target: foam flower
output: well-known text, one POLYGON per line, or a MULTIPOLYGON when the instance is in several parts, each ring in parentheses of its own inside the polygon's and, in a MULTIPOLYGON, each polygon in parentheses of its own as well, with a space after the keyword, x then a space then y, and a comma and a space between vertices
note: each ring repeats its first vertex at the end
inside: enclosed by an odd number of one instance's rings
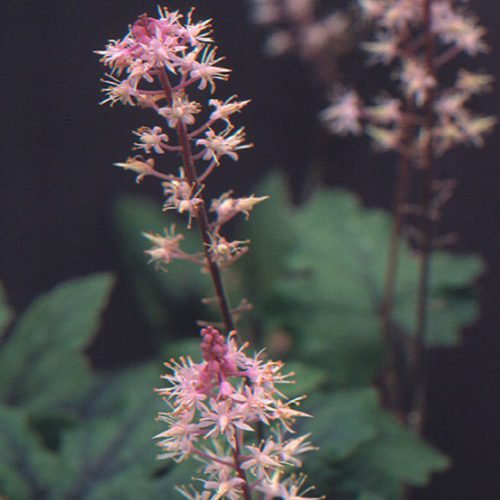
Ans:
MULTIPOLYGON (((188 357, 166 363, 169 372, 163 377, 169 385, 156 391, 164 398, 170 410, 159 414, 158 420, 166 423, 167 429, 156 436, 162 452, 160 457, 181 461, 193 456, 204 464, 205 477, 202 481, 205 491, 216 491, 215 495, 207 498, 241 498, 244 485, 251 491, 265 492, 283 498, 312 498, 297 495, 304 480, 288 473, 288 468, 301 465, 300 455, 314 448, 306 441, 308 435, 286 440, 296 418, 310 416, 297 408, 301 398, 288 401, 277 385, 290 382, 290 374, 283 374, 283 363, 266 360, 262 351, 250 356, 244 352, 248 344, 238 345, 235 330, 225 338, 214 328, 210 326, 201 330, 201 349, 203 361, 198 364, 188 357), (243 433, 250 439, 256 436, 258 423, 271 427, 272 432, 268 438, 258 444, 246 444, 243 450, 243 433), (210 449, 204 446, 208 437, 214 443, 210 449), (245 470, 248 478, 243 481, 239 470, 245 470)), ((205 498, 202 493, 185 487, 180 490, 188 498, 205 498)))

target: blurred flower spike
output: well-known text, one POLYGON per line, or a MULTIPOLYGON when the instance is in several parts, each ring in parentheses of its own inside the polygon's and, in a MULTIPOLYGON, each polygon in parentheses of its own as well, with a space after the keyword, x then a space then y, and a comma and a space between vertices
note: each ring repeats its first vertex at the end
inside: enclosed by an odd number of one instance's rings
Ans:
POLYGON ((351 134, 360 135, 364 132, 372 139, 376 148, 385 151, 395 151, 405 156, 411 155, 415 164, 420 163, 423 131, 419 130, 425 122, 429 103, 433 117, 433 126, 430 132, 431 144, 436 155, 440 156, 454 147, 465 144, 481 147, 484 143, 484 136, 492 131, 497 121, 495 117, 475 114, 472 110, 471 101, 475 96, 491 90, 493 76, 450 66, 461 55, 461 62, 490 50, 484 39, 486 31, 470 11, 466 2, 458 0, 443 0, 430 2, 427 15, 424 0, 358 0, 364 18, 371 23, 374 31, 374 40, 360 44, 367 54, 367 63, 384 65, 390 68, 392 79, 399 83, 397 94, 389 98, 384 93, 376 98, 379 103, 385 100, 390 107, 376 107, 365 105, 354 89, 333 92, 332 104, 320 113, 320 118, 331 133, 341 135, 351 134), (447 87, 443 86, 443 70, 449 73, 456 72, 455 82, 447 87), (424 38, 426 22, 428 26, 428 37, 432 42, 432 52, 426 53, 424 38), (414 132, 412 142, 409 137, 410 127, 414 132))

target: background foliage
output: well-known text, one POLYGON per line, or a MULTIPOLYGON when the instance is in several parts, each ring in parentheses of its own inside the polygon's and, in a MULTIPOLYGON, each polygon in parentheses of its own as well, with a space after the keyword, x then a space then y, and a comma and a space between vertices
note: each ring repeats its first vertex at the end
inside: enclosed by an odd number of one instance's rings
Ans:
MULTIPOLYGON (((235 236, 252 240, 250 253, 224 275, 233 303, 247 296, 255 308, 240 320, 240 331, 258 348, 267 344, 270 357, 286 359, 288 368, 296 373, 297 385, 289 387, 288 396, 309 393, 303 408, 315 416, 303 423, 300 432, 310 432, 320 450, 307 456, 306 470, 318 491, 342 499, 399 499, 403 482, 423 486, 433 473, 449 467, 449 460, 433 447, 413 436, 382 408, 373 382, 384 361, 384 347, 378 323, 390 221, 386 212, 365 209, 351 193, 321 188, 300 207, 292 205, 286 183, 277 175, 272 175, 255 191, 272 197, 254 211, 249 221, 234 226, 235 236)), ((0 351, 0 492, 12 499, 64 499, 163 498, 178 483, 189 482, 194 472, 192 464, 174 465, 156 461, 152 436, 162 430, 153 418, 162 405, 152 388, 159 385, 160 361, 180 354, 197 356, 197 332, 192 323, 193 312, 204 319, 214 319, 214 312, 198 303, 201 298, 210 294, 209 281, 199 270, 182 262, 173 264, 165 274, 146 265, 143 252, 148 243, 139 236, 140 231, 160 231, 176 219, 161 213, 158 205, 144 198, 128 197, 116 204, 115 216, 129 278, 134 284, 138 303, 157 339, 157 360, 108 373, 92 369, 85 351, 99 330, 100 316, 108 301, 114 280, 108 273, 97 274, 67 282, 42 295, 14 320, 3 293, 0 305, 0 325, 5 331, 0 351), (192 324, 184 323, 183 307, 192 324)), ((433 261, 429 347, 457 345, 463 327, 478 318, 474 281, 483 270, 480 258, 438 252, 433 261)), ((403 330, 412 324, 416 267, 411 249, 404 247, 396 300, 396 315, 403 330)), ((196 237, 188 233, 187 247, 199 245, 196 237)))

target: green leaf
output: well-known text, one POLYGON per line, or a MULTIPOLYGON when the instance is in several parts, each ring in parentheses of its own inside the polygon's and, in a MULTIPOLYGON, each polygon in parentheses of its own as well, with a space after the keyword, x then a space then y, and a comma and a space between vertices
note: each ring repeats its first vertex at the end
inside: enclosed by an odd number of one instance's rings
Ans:
POLYGON ((161 358, 164 359, 178 358, 182 356, 186 357, 191 357, 193 361, 198 363, 202 362, 202 355, 200 346, 201 342, 200 336, 195 338, 192 338, 167 342, 164 347, 161 358))
POLYGON ((210 284, 206 276, 201 272, 199 267, 189 262, 181 260, 175 260, 168 267, 167 272, 158 272, 153 265, 147 265, 148 256, 143 252, 152 246, 149 241, 141 235, 145 232, 150 232, 162 234, 166 228, 170 228, 173 223, 176 227, 176 234, 183 234, 183 239, 180 246, 186 253, 195 254, 203 251, 203 245, 198 231, 195 226, 190 230, 185 227, 186 220, 171 213, 162 212, 160 205, 146 198, 134 197, 129 196, 119 199, 114 208, 114 215, 126 261, 144 278, 152 279, 154 284, 159 285, 168 295, 182 299, 195 295, 199 296, 210 284))
POLYGON ((250 251, 238 263, 238 270, 243 274, 243 294, 247 295, 253 303, 265 304, 269 299, 266 295, 273 290, 269 286, 287 270, 283 259, 293 244, 295 235, 290 223, 291 207, 290 195, 281 177, 276 174, 272 174, 262 183, 257 188, 257 196, 271 195, 269 199, 258 205, 252 212, 248 221, 240 221, 238 233, 241 240, 250 239, 250 251))
POLYGON ((30 428, 25 414, 19 410, 0 405, 0 492, 8 498, 17 499, 42 498, 57 471, 58 465, 57 456, 43 448, 42 443, 30 428))
POLYGON ((374 316, 366 313, 359 312, 358 316, 352 311, 341 310, 333 312, 313 309, 296 314, 291 313, 289 317, 292 321, 291 326, 296 332, 295 351, 300 358, 321 367, 329 369, 331 386, 340 387, 362 387, 368 385, 379 372, 382 366, 385 354, 385 348, 377 325, 374 324, 374 316))
POLYGON ((403 483, 421 486, 427 484, 432 474, 446 469, 449 465, 449 460, 442 454, 407 430, 393 417, 380 408, 376 391, 370 388, 345 391, 338 391, 330 395, 316 396, 304 409, 315 416, 308 420, 301 431, 312 432, 311 438, 321 449, 306 458, 305 467, 313 482, 317 484, 319 491, 327 492, 335 496, 342 494, 349 494, 348 498, 382 498, 386 500, 399 500, 403 483))
POLYGON ((119 498, 131 498, 127 492, 127 483, 140 495, 149 488, 148 484, 152 479, 154 471, 158 466, 155 458, 157 450, 152 438, 163 429, 155 421, 157 410, 163 407, 163 402, 152 390, 157 385, 161 385, 156 366, 145 365, 110 376, 104 380, 100 391, 97 391, 97 400, 89 400, 92 412, 81 425, 64 433, 60 452, 64 467, 56 487, 53 492, 53 498, 79 498, 83 491, 91 499, 119 498))
POLYGON ((184 486, 189 489, 189 485, 194 484, 200 490, 201 483, 198 481, 193 481, 193 477, 201 477, 204 475, 199 471, 202 467, 200 463, 193 460, 186 460, 179 464, 175 464, 167 474, 150 485, 149 499, 155 500, 160 498, 179 499, 186 498, 175 490, 176 485, 178 487, 184 486))
MULTIPOLYGON (((484 270, 484 265, 481 259, 476 256, 455 255, 445 252, 435 252, 431 257, 429 291, 429 311, 426 337, 427 343, 433 346, 452 346, 458 344, 461 340, 459 334, 460 330, 477 319, 479 314, 479 307, 474 283, 484 270)), ((400 271, 396 301, 395 317, 407 330, 411 329, 414 320, 417 292, 415 284, 418 276, 418 260, 407 250, 401 256, 400 271)))
POLYGON ((366 388, 353 390, 339 391, 332 394, 312 397, 303 408, 313 415, 312 419, 306 421, 303 431, 312 433, 312 439, 321 448, 309 457, 307 461, 323 461, 334 462, 345 458, 352 454, 363 444, 375 437, 377 430, 372 417, 373 409, 377 404, 377 396, 373 389, 366 388))
POLYGON ((368 491, 362 491, 356 498, 356 500, 385 500, 385 498, 379 494, 368 491))
POLYGON ((111 275, 102 273, 69 281, 38 297, 17 320, 6 343, 0 353, 0 398, 12 405, 21 405, 32 410, 50 411, 59 404, 68 402, 78 396, 90 379, 90 371, 86 360, 81 352, 90 342, 97 332, 101 313, 107 302, 113 281, 111 275))
POLYGON ((379 412, 378 416, 374 415, 374 423, 377 427, 377 435, 374 439, 366 443, 352 456, 341 464, 338 474, 339 480, 336 487, 337 491, 348 492, 369 492, 373 495, 378 495, 387 500, 400 500, 404 483, 416 486, 422 486, 428 483, 433 473, 445 470, 449 465, 449 460, 431 446, 416 437, 400 425, 393 417, 379 412))
POLYGON ((388 234, 389 223, 382 213, 364 211, 357 200, 349 193, 339 191, 335 192, 324 190, 315 194, 304 207, 297 209, 292 221, 299 236, 290 256, 290 272, 298 278, 289 282, 295 294, 302 293, 307 304, 317 304, 321 308, 328 308, 334 311, 344 309, 375 313, 379 305, 379 285, 383 277, 383 264, 378 255, 384 242, 380 234, 388 234))
MULTIPOLYGON (((383 297, 387 254, 391 225, 390 215, 380 210, 366 210, 353 195, 344 191, 325 189, 319 190, 301 207, 292 207, 283 182, 273 176, 268 183, 259 189, 259 194, 269 194, 272 199, 262 204, 250 220, 252 245, 243 270, 245 286, 260 296, 258 311, 266 317, 261 323, 266 327, 282 328, 293 333, 295 355, 306 361, 330 367, 333 385, 340 387, 360 387, 371 382, 383 364, 385 347, 380 326, 380 309, 383 297), (268 269, 262 276, 257 269, 262 261, 268 269)), ((474 256, 456 256, 441 251, 432 255, 427 340, 429 346, 457 344, 461 328, 476 319, 478 310, 473 283, 482 270, 481 260, 474 256)), ((406 334, 411 334, 414 328, 418 272, 418 261, 406 244, 401 244, 395 300, 394 319, 406 334)))
POLYGON ((86 495, 85 498, 89 500, 133 500, 137 499, 146 500, 156 500, 158 497, 151 496, 149 493, 151 480, 145 476, 140 466, 127 468, 127 473, 108 478, 96 485, 90 484, 91 488, 88 494, 85 490, 86 495))
POLYGON ((378 433, 377 439, 363 450, 363 460, 371 464, 379 471, 416 486, 424 486, 429 480, 432 473, 446 470, 450 464, 449 460, 440 452, 413 434, 399 423, 393 416, 379 410, 375 416, 377 421, 378 433))
POLYGON ((9 306, 8 306, 6 293, 1 283, 0 284, 0 338, 5 328, 6 328, 12 319, 13 313, 9 306))
POLYGON ((328 378, 327 371, 323 368, 319 368, 315 366, 297 361, 289 361, 284 365, 283 373, 293 373, 292 378, 294 382, 293 384, 283 386, 282 391, 290 399, 317 392, 319 387, 326 382, 328 378))

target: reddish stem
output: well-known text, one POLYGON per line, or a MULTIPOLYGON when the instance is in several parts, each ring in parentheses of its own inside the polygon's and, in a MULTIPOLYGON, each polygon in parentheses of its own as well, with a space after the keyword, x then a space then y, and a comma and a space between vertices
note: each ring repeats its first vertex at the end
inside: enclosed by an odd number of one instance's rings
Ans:
MULTIPOLYGON (((195 216, 198 218, 200 234, 204 245, 204 251, 207 263, 214 287, 217 299, 226 329, 229 332, 235 328, 228 300, 221 277, 221 273, 217 263, 212 260, 209 251, 211 244, 209 222, 204 202, 197 205, 195 216)), ((185 124, 181 121, 179 121, 176 128, 181 148, 182 156, 187 178, 192 185, 195 192, 201 188, 201 184, 198 178, 189 141, 189 136, 185 124)), ((171 106, 172 100, 172 88, 165 69, 164 69, 157 74, 164 90, 167 101, 171 106)))
POLYGON ((246 476, 245 471, 241 467, 241 449, 240 444, 241 436, 238 436, 238 432, 235 432, 234 438, 235 444, 234 450, 232 448, 235 469, 238 476, 240 478, 245 482, 242 483, 243 495, 244 500, 252 500, 250 489, 246 476))
MULTIPOLYGON (((403 154, 398 168, 395 198, 395 203, 392 221, 392 228, 389 245, 383 298, 381 310, 382 328, 388 351, 383 383, 390 408, 400 416, 404 413, 402 407, 404 387, 404 368, 401 364, 401 340, 394 327, 393 318, 394 300, 399 260, 399 247, 401 242, 402 230, 404 219, 404 207, 407 202, 410 182, 410 159, 408 154, 403 154)), ((405 137, 411 135, 408 124, 405 129, 405 137)))
MULTIPOLYGON (((204 244, 204 250, 205 256, 216 294, 217 299, 223 318, 226 330, 229 331, 234 330, 234 323, 227 296, 225 292, 220 270, 217 264, 212 261, 209 251, 211 243, 211 232, 207 214, 204 202, 197 205, 196 212, 201 237, 204 244)), ((179 121, 176 128, 182 152, 182 156, 187 178, 192 185, 195 192, 199 190, 202 186, 198 178, 189 141, 189 135, 185 124, 179 121)), ((252 500, 249 486, 245 471, 241 468, 240 457, 241 456, 238 436, 235 433, 235 447, 233 451, 234 464, 237 475, 244 481, 242 485, 243 495, 244 500, 252 500)), ((172 88, 166 70, 161 70, 158 75, 166 97, 170 106, 172 102, 172 88)))
MULTIPOLYGON (((432 142, 432 129, 435 119, 433 110, 434 92, 430 88, 425 103, 425 123, 424 127, 427 133, 427 141, 424 146, 422 160, 422 209, 423 213, 422 222, 422 240, 420 249, 417 305, 415 327, 409 361, 409 373, 412 392, 408 410, 408 424, 416 434, 421 434, 423 428, 426 390, 426 357, 425 340, 427 325, 431 248, 433 226, 430 211, 432 200, 432 185, 434 165, 434 154, 432 142)), ((432 0, 424 0, 423 9, 425 40, 425 62, 427 71, 431 76, 435 76, 434 56, 435 52, 435 40, 431 28, 431 6, 432 0)))

